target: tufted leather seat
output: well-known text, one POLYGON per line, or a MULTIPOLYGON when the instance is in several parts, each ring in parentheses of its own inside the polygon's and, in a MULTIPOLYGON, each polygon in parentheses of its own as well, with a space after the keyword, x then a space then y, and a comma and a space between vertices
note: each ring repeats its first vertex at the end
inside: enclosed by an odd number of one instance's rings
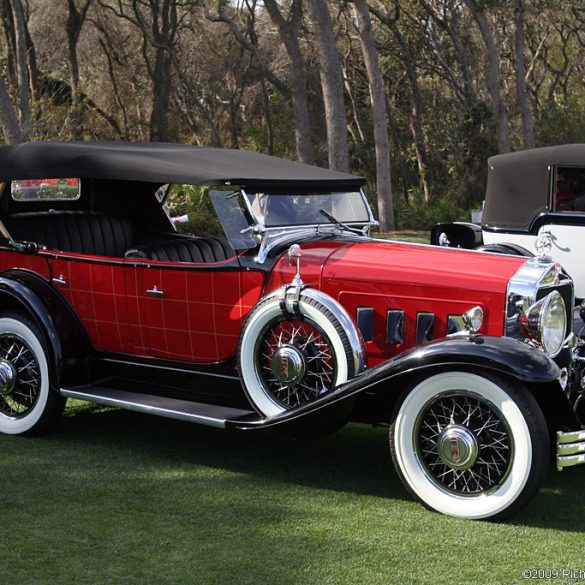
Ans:
POLYGON ((185 262, 204 263, 225 261, 236 254, 226 241, 220 238, 171 238, 171 239, 134 246, 125 253, 126 257, 175 262, 185 262))
POLYGON ((99 213, 76 211, 55 211, 51 212, 42 212, 20 213, 6 217, 3 222, 14 240, 21 241, 31 241, 51 249, 103 256, 123 257, 126 250, 133 242, 133 232, 132 225, 126 220, 99 213))

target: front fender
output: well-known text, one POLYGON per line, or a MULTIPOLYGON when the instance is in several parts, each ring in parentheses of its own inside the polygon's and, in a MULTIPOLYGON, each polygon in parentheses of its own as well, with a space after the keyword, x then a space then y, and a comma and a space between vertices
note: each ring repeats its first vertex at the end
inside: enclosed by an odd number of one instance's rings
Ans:
POLYGON ((400 392, 399 386, 395 389, 388 382, 405 375, 410 375, 440 368, 479 368, 532 384, 545 384, 555 382, 560 376, 560 368, 549 356, 514 339, 503 337, 459 336, 434 341, 414 348, 370 369, 340 386, 334 392, 303 406, 274 417, 250 421, 234 421, 233 426, 240 429, 265 428, 294 421, 348 399, 366 391, 400 392))

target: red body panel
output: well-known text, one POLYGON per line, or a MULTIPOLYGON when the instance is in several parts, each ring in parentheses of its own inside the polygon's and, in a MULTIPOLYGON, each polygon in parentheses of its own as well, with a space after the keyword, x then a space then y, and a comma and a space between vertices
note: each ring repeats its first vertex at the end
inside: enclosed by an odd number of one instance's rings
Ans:
POLYGON ((69 302, 83 325, 94 347, 103 351, 122 352, 129 350, 128 316, 126 306, 125 271, 129 270, 122 262, 115 263, 87 255, 77 255, 52 253, 49 260, 52 270, 53 278, 64 281, 64 285, 54 281, 54 284, 69 302))
POLYGON ((0 249, 0 272, 7 271, 13 269, 21 269, 33 272, 49 281, 51 277, 49 264, 46 258, 35 254, 24 254, 15 250, 0 249))
MULTIPOLYGON (((63 284, 53 282, 75 310, 95 347, 99 350, 203 363, 221 362, 234 354, 245 318, 262 295, 291 282, 295 272, 285 254, 277 261, 264 291, 262 271, 239 269, 232 261, 214 264, 183 264, 135 260, 112 260, 78 254, 47 252, 29 255, 2 249, 0 256, 0 269, 20 268, 33 271, 47 279, 63 280, 63 284), (164 294, 160 297, 149 296, 146 291, 155 287, 164 294)), ((379 241, 361 243, 323 242, 303 245, 301 274, 305 283, 320 289, 339 301, 355 320, 360 306, 374 309, 373 338, 366 343, 369 365, 374 364, 415 345, 417 313, 434 313, 433 338, 447 335, 449 315, 460 315, 477 304, 484 309, 483 333, 496 336, 503 335, 506 288, 509 280, 526 259, 425 246, 379 241), (389 308, 404 311, 404 341, 400 344, 388 344, 386 340, 386 315, 389 308)))
MULTIPOLYGON (((449 315, 459 315, 478 304, 484 309, 483 334, 503 336, 506 290, 509 279, 527 259, 426 246, 377 241, 365 243, 347 244, 304 244, 301 275, 305 282, 319 288, 339 301, 355 321, 358 307, 370 307, 374 309, 374 338, 366 343, 369 364, 372 365, 415 345, 417 314, 426 312, 435 314, 434 338, 444 337, 447 333, 449 315), (390 308, 405 311, 404 344, 386 344, 386 313, 390 308)), ((291 281, 294 271, 284 256, 278 262, 268 284, 269 291, 291 281)))
POLYGON ((141 355, 208 363, 225 360, 235 353, 244 320, 261 296, 263 273, 255 271, 243 272, 231 266, 221 270, 220 265, 205 264, 201 265, 190 264, 179 267, 175 263, 151 262, 127 271, 128 305, 132 352, 141 355), (164 293, 162 297, 149 296, 146 291, 155 288, 164 293))

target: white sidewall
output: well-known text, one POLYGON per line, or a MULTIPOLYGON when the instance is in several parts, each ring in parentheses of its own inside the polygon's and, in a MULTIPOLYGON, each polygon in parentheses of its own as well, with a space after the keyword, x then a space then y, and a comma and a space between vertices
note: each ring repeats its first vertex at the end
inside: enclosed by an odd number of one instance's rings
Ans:
POLYGON ((532 464, 532 445, 529 430, 526 421, 519 408, 509 395, 499 386, 487 378, 465 372, 449 372, 436 375, 422 382, 411 391, 401 406, 395 422, 393 437, 396 459, 401 471, 411 488, 427 505, 444 514, 471 519, 488 518, 503 511, 511 505, 523 491, 529 476, 532 464), (511 469, 503 484, 491 493, 475 496, 464 497, 443 491, 429 479, 416 455, 413 443, 415 422, 422 408, 434 397, 443 393, 457 390, 463 390, 474 393, 493 404, 503 415, 513 435, 514 443, 514 455, 511 469))
POLYGON ((21 434, 31 429, 39 420, 45 410, 47 404, 49 393, 49 383, 48 366, 44 350, 39 340, 32 330, 25 324, 17 320, 10 318, 0 318, 0 333, 13 333, 21 337, 31 349, 38 363, 41 377, 41 386, 39 395, 36 403, 32 410, 26 415, 21 418, 12 418, 0 413, 0 432, 6 434, 21 434))
MULTIPOLYGON (((272 300, 268 301, 249 319, 242 337, 240 348, 240 366, 241 376, 249 396, 258 410, 266 416, 275 416, 288 409, 278 404, 266 393, 256 369, 254 351, 257 339, 268 322, 282 314, 278 298, 276 295, 272 300)), ((299 309, 302 314, 315 322, 323 331, 332 343, 334 356, 336 361, 336 374, 333 384, 336 386, 348 380, 348 368, 347 359, 343 342, 333 323, 315 307, 300 300, 299 309)))

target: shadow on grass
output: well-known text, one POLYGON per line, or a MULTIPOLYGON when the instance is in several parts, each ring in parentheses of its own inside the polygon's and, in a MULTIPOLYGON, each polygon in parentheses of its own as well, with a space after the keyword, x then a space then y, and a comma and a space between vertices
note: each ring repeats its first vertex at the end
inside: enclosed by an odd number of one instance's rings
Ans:
MULTIPOLYGON (((101 457, 110 453, 127 459, 129 453, 143 471, 165 469, 170 473, 189 464, 200 465, 270 481, 331 491, 387 498, 391 500, 411 500, 393 468, 387 445, 387 429, 352 424, 333 435, 312 440, 299 441, 273 431, 225 431, 171 420, 104 408, 92 405, 70 410, 48 438, 51 443, 57 443, 64 454, 73 443, 87 450, 87 468, 96 468, 91 456, 101 457)), ((558 473, 552 468, 539 494, 532 503, 507 523, 514 525, 561 530, 568 532, 581 532, 585 521, 583 499, 585 468, 577 468, 558 473)))
POLYGON ((387 429, 356 425, 349 425, 335 434, 311 440, 297 440, 274 431, 265 430, 249 431, 228 431, 145 415, 91 406, 68 411, 48 438, 52 441, 63 441, 63 450, 73 443, 101 448, 106 454, 109 449, 129 451, 144 465, 150 463, 157 468, 196 464, 268 479, 328 490, 401 499, 409 499, 394 471, 388 447, 387 429))

